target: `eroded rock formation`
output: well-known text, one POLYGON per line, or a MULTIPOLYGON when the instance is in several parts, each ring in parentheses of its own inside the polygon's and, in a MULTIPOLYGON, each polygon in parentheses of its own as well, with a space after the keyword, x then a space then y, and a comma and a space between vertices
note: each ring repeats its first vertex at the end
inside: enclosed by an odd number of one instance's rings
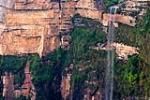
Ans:
POLYGON ((14 88, 14 84, 13 86, 14 80, 14 75, 11 73, 5 72, 4 76, 2 76, 3 82, 3 97, 5 97, 5 100, 13 100, 14 98, 14 92, 13 94, 14 88))
POLYGON ((14 91, 15 97, 18 97, 22 95, 28 97, 30 96, 31 98, 31 100, 36 100, 36 93, 35 88, 32 82, 30 70, 29 71, 30 64, 28 61, 27 63, 24 70, 25 75, 25 79, 21 87, 22 88, 16 89, 14 91))
MULTIPOLYGON (((68 44, 62 44, 63 38, 68 37, 70 31, 73 27, 71 20, 72 16, 76 14, 80 14, 81 16, 91 18, 101 22, 102 23, 107 26, 110 14, 104 14, 96 8, 94 4, 95 0, 80 0, 76 2, 75 1, 61 2, 63 3, 58 2, 54 2, 50 0, 7 0, 7 2, 2 2, 3 0, 0 1, 2 13, 0 14, 1 18, 0 33, 1 33, 0 38, 0 55, 13 55, 20 54, 33 53, 37 53, 41 56, 42 56, 50 52, 51 52, 61 45, 68 46, 68 44)), ((135 25, 135 21, 134 18, 117 14, 112 16, 116 17, 115 18, 117 22, 133 26, 135 25)))
POLYGON ((126 60, 129 58, 127 57, 135 54, 139 54, 138 50, 140 50, 138 48, 126 45, 122 43, 115 43, 115 42, 110 45, 110 46, 106 44, 99 45, 94 47, 90 47, 93 49, 98 50, 110 50, 114 49, 119 59, 123 59, 126 60))

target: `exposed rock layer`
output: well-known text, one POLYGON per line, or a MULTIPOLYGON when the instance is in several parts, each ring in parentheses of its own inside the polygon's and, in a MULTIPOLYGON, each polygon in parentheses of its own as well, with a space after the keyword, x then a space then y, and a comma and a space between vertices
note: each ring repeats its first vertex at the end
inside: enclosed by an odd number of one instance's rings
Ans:
MULTIPOLYGON (((59 4, 59 2, 54 2, 47 0, 15 0, 15 2, 9 2, 3 3, 2 8, 3 6, 3 14, 1 14, 1 19, 3 23, 0 28, 0 55, 13 55, 20 54, 33 53, 37 53, 41 56, 53 51, 54 50, 61 45, 65 47, 69 45, 65 42, 63 42, 64 38, 69 35, 68 34, 73 27, 71 20, 72 17, 77 13, 84 17, 86 17, 94 19, 101 22, 102 23, 107 26, 110 14, 104 14, 95 7, 94 2, 93 0, 81 0, 77 2, 70 1, 59 4)), ((129 16, 125 16, 116 14, 117 15, 113 15, 116 21, 125 24, 133 26, 135 25, 135 19, 129 16)))

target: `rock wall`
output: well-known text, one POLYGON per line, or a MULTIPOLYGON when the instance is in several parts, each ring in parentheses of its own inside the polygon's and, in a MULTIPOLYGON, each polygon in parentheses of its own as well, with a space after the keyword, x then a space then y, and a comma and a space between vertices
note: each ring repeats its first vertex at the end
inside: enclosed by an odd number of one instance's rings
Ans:
POLYGON ((13 91, 16 98, 17 97, 18 97, 22 95, 28 97, 30 96, 31 100, 36 100, 36 94, 35 90, 36 92, 35 87, 32 82, 32 80, 31 73, 29 67, 30 67, 30 63, 28 62, 27 62, 24 70, 25 78, 23 83, 21 87, 17 89, 16 89, 13 91))
POLYGON ((2 76, 3 82, 3 87, 4 85, 3 90, 3 97, 5 97, 5 100, 13 100, 14 98, 14 93, 13 95, 14 88, 14 84, 13 86, 14 80, 14 75, 11 73, 5 72, 4 76, 2 76))
POLYGON ((139 54, 138 50, 139 52, 139 48, 134 47, 126 45, 122 43, 114 43, 116 42, 113 43, 109 46, 106 44, 99 45, 94 47, 90 47, 93 49, 98 50, 106 50, 115 49, 115 51, 118 57, 118 59, 128 60, 128 56, 134 55, 135 54, 139 54))
MULTIPOLYGON (((69 33, 73 27, 71 20, 72 17, 77 13, 84 17, 86 17, 94 19, 101 22, 102 24, 107 26, 110 14, 104 14, 96 8, 94 4, 96 2, 93 0, 81 0, 77 2, 72 1, 59 3, 60 2, 53 2, 49 0, 7 0, 7 2, 1 2, 4 0, 0 0, 1 7, 0 8, 2 11, 0 14, 1 19, 0 22, 1 22, 0 27, 0 55, 13 55, 20 54, 33 53, 37 53, 41 56, 45 55, 50 52, 54 51, 57 47, 61 46, 65 48, 69 46, 69 42, 64 42, 69 35, 69 33)), ((118 22, 129 25, 133 26, 135 25, 134 21, 135 21, 132 17, 128 16, 118 15, 117 14, 112 16, 117 17, 115 22, 118 22)))

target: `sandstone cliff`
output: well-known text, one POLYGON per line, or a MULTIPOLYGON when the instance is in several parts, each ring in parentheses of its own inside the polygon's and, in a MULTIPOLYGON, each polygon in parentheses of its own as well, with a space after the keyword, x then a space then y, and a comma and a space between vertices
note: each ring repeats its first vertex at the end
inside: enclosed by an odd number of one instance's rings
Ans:
MULTIPOLYGON (((0 55, 13 55, 20 54, 33 53, 37 53, 41 56, 53 51, 55 49, 60 46, 60 45, 65 47, 69 45, 63 41, 66 36, 68 36, 70 31, 73 27, 71 20, 72 16, 76 14, 80 14, 81 16, 91 18, 101 22, 102 24, 107 26, 110 14, 104 14, 95 7, 94 2, 93 0, 81 0, 77 2, 70 1, 68 2, 62 2, 61 4, 58 2, 54 2, 47 0, 19 0, 11 1, 13 0, 9 0, 6 2, 1 2, 1 5, 2 4, 0 8, 4 10, 2 10, 1 18, 0 33, 1 33, 0 38, 0 55)), ((116 21, 125 24, 133 26, 135 25, 135 19, 129 16, 125 16, 116 14, 117 15, 112 15, 115 17, 116 21)))

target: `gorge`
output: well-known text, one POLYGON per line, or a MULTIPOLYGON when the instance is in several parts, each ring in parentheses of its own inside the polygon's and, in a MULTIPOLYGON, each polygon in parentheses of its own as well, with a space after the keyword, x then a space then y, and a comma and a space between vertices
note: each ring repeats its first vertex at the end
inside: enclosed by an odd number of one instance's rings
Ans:
MULTIPOLYGON (((6 97, 10 97, 16 100, 64 100, 104 100, 104 93, 105 83, 104 79, 107 62, 107 49, 108 47, 106 35, 107 35, 110 18, 111 15, 113 20, 115 20, 113 24, 115 27, 116 40, 110 44, 114 47, 116 52, 114 58, 114 84, 116 89, 112 91, 114 100, 120 100, 132 97, 138 97, 141 91, 143 90, 144 94, 141 93, 142 97, 144 96, 148 98, 149 94, 149 89, 146 81, 150 79, 148 75, 149 69, 148 67, 150 59, 148 50, 149 50, 149 18, 149 11, 146 7, 147 13, 141 16, 141 12, 134 16, 130 14, 132 11, 128 14, 128 10, 124 12, 125 8, 118 13, 114 14, 109 14, 107 11, 107 7, 104 1, 101 5, 96 5, 98 0, 58 0, 0 0, 0 72, 0 76, 4 79, 4 77, 13 77, 10 83, 13 83, 12 91, 14 91, 13 95, 5 95, 4 91, 8 87, 1 79, 0 86, 0 98, 8 100, 6 97), (32 84, 28 85, 26 80, 30 80, 32 84), (137 94, 137 87, 141 89, 137 94), (124 90, 124 86, 128 88, 124 90), (27 91, 25 93, 19 91, 27 91), (143 47, 145 43, 146 47, 143 47)), ((127 4, 126 7, 130 8, 127 4)), ((149 1, 145 2, 149 4, 149 1)), ((111 5, 117 5, 116 3, 111 5)), ((127 2, 128 0, 123 1, 127 2)))

